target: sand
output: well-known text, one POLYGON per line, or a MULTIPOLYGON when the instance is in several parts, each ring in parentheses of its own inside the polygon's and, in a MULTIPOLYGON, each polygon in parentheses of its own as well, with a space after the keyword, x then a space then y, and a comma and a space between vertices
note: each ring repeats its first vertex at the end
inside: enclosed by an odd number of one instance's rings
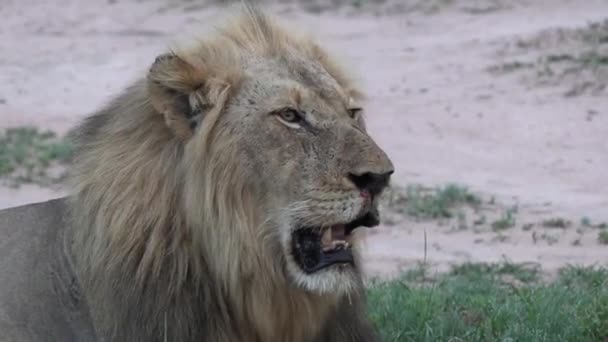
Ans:
MULTIPOLYGON (((428 221, 418 222, 407 216, 393 215, 393 223, 371 230, 365 254, 371 274, 392 275, 423 260, 440 268, 459 261, 498 261, 505 257, 517 262, 537 262, 552 270, 568 264, 607 264, 608 247, 597 243, 598 229, 579 224, 584 216, 595 222, 608 221, 608 100, 604 64, 578 64, 573 58, 590 50, 606 57, 607 38, 600 35, 596 42, 584 32, 589 23, 608 19, 608 4, 603 0, 481 1, 398 1, 381 4, 363 1, 363 9, 350 6, 308 6, 318 13, 306 12, 294 5, 268 5, 268 11, 318 36, 329 49, 346 58, 356 71, 370 99, 366 106, 369 130, 397 166, 393 184, 401 186, 420 183, 431 186, 453 182, 466 185, 486 199, 493 197, 496 204, 487 210, 495 216, 512 205, 519 207, 516 226, 500 234, 483 227, 454 230, 450 222, 428 221), (538 222, 560 216, 573 222, 567 229, 540 228, 538 222), (536 224, 529 230, 521 229, 527 222, 536 224), (565 54, 575 57, 558 59, 565 54)), ((96 109, 147 69, 155 56, 181 37, 193 37, 222 10, 218 7, 185 0, 99 1, 56 0, 52 2, 27 0, 3 0, 0 13, 0 128, 35 124, 62 133, 96 109)), ((0 208, 41 201, 62 195, 66 190, 27 185, 19 189, 0 188, 0 208)))

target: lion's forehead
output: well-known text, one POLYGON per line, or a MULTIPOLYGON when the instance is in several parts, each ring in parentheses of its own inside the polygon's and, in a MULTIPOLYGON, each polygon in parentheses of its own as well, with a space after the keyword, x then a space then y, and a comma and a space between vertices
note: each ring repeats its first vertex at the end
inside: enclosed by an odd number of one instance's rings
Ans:
POLYGON ((276 96, 285 100, 292 100, 288 97, 296 97, 302 100, 304 105, 316 104, 332 108, 345 108, 352 102, 352 98, 347 95, 346 91, 330 73, 318 62, 303 56, 294 55, 287 58, 283 56, 268 59, 256 58, 250 58, 244 66, 243 73, 248 81, 246 80, 243 88, 249 97, 256 97, 259 102, 278 102, 276 96))

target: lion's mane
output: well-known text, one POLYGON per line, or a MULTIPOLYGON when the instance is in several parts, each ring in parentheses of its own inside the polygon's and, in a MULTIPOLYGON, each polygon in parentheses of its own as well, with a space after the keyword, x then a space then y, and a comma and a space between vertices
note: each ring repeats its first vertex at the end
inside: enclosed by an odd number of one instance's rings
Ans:
MULTIPOLYGON (((263 189, 245 189, 237 158, 239 154, 228 135, 217 137, 212 145, 205 139, 186 145, 170 128, 170 122, 158 113, 150 99, 148 80, 139 80, 103 109, 88 118, 73 133, 78 149, 72 176, 75 193, 71 202, 73 238, 71 247, 75 268, 99 333, 118 341, 195 341, 301 341, 321 333, 328 319, 340 299, 332 295, 316 295, 286 285, 275 263, 260 255, 259 248, 277 248, 270 238, 260 237, 254 228, 265 224, 256 205, 256 199, 263 195, 263 189), (261 246, 258 241, 270 241, 261 246)), ((181 54, 183 58, 203 66, 217 82, 217 90, 210 89, 209 108, 202 125, 203 135, 212 131, 228 95, 238 84, 239 75, 233 64, 241 49, 273 50, 294 42, 289 36, 279 31, 260 14, 250 9, 233 26, 196 49, 196 55, 181 54)), ((314 46, 301 45, 312 54, 320 53, 314 46)), ((327 71, 333 71, 336 67, 326 60, 327 71)), ((351 304, 358 299, 353 294, 349 299, 351 304)), ((341 315, 346 319, 350 317, 348 312, 341 315)), ((336 71, 336 80, 342 81, 336 71)))

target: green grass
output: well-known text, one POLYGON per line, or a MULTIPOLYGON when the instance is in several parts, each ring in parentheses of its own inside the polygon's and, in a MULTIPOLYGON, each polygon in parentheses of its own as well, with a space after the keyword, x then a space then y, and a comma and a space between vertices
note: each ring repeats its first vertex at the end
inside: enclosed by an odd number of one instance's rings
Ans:
POLYGON ((604 268, 591 268, 569 267, 560 271, 556 280, 548 285, 540 282, 540 274, 536 265, 498 264, 467 264, 456 267, 450 272, 440 276, 432 283, 421 283, 412 278, 413 272, 399 280, 384 283, 374 282, 368 290, 370 317, 380 332, 383 341, 484 341, 551 342, 558 341, 595 342, 608 341, 608 270, 604 268))
POLYGON ((448 184, 445 186, 436 188, 430 191, 419 185, 411 186, 407 187, 406 192, 406 213, 414 217, 424 219, 450 218, 456 216, 455 208, 464 205, 479 205, 480 199, 472 193, 466 187, 455 184, 448 184))
POLYGON ((20 183, 35 182, 49 180, 47 173, 48 169, 55 164, 67 163, 72 155, 72 146, 64 140, 57 137, 55 133, 48 131, 43 132, 33 127, 19 127, 7 129, 3 132, 0 132, 0 177, 11 181, 16 184, 20 183))
POLYGON ((598 234, 598 241, 599 243, 604 245, 608 245, 608 230, 604 230, 603 228, 598 234))

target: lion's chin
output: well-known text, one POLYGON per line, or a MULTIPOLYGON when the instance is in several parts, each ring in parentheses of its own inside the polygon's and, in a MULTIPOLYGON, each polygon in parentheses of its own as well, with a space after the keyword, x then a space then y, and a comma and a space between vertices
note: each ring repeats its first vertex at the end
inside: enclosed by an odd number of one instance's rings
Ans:
POLYGON ((340 296, 355 292, 359 286, 360 276, 358 269, 349 264, 335 264, 335 265, 325 268, 314 273, 308 274, 301 271, 291 272, 291 278, 295 280, 295 285, 300 288, 308 292, 315 293, 321 295, 328 295, 328 294, 340 296))
POLYGON ((304 226, 295 228, 291 237, 291 251, 295 265, 297 282, 308 289, 323 292, 347 292, 355 285, 359 270, 353 249, 356 243, 352 232, 361 227, 373 227, 379 224, 377 209, 367 212, 350 222, 334 224, 326 227, 304 226))

